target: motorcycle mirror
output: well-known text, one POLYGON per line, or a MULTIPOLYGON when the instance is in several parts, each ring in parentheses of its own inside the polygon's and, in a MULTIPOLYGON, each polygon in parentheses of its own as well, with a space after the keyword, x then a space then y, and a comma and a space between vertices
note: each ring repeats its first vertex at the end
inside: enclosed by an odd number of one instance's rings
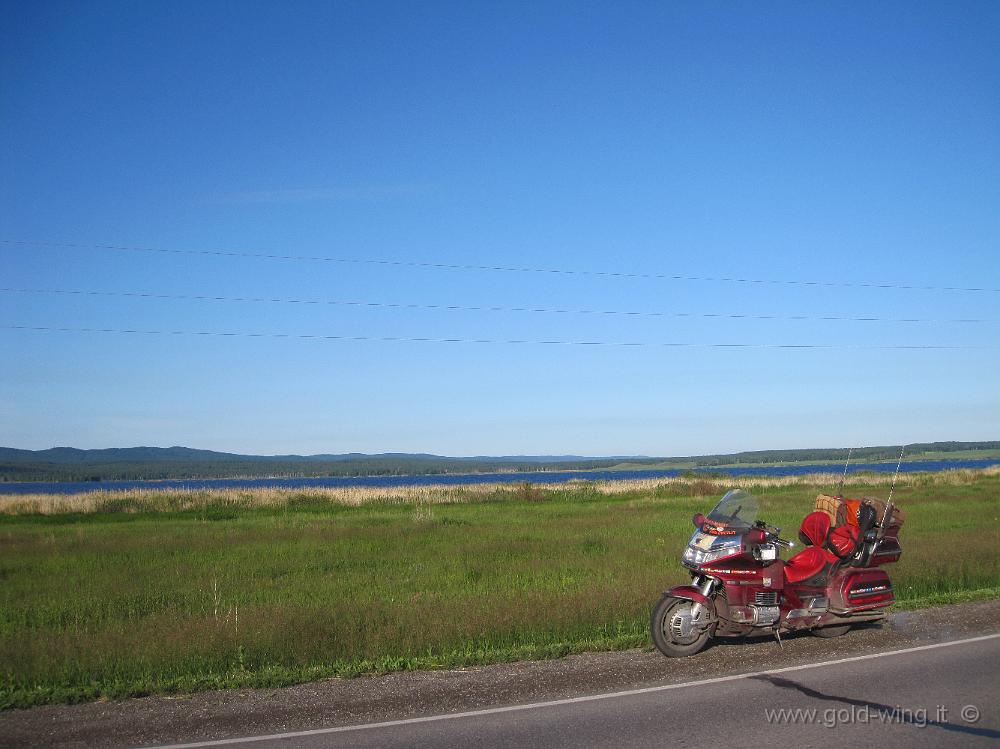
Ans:
POLYGON ((704 515, 700 513, 696 513, 692 519, 694 525, 699 528, 707 521, 704 515))

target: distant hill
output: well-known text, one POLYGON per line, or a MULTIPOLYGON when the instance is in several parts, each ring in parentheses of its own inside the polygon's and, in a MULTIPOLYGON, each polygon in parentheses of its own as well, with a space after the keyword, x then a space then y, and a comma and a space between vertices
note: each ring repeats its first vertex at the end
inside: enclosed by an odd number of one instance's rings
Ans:
POLYGON ((608 467, 623 461, 658 461, 644 456, 630 457, 589 458, 578 456, 502 456, 450 457, 427 454, 390 453, 376 454, 351 453, 341 454, 256 456, 236 454, 174 446, 169 448, 139 447, 85 450, 68 447, 59 447, 36 451, 0 447, 0 481, 63 481, 146 480, 192 478, 357 476, 362 475, 400 475, 550 470, 555 469, 575 470, 608 467))
MULTIPOLYGON (((845 460, 848 448, 773 450, 674 458, 638 456, 591 457, 567 455, 557 456, 497 456, 451 457, 428 454, 389 453, 375 454, 352 453, 342 454, 254 456, 176 446, 165 448, 143 446, 86 450, 69 447, 58 447, 37 451, 0 447, 0 481, 64 481, 143 480, 197 478, 358 476, 363 475, 402 475, 604 469, 622 466, 638 468, 700 468, 739 464, 810 463, 845 460)), ((985 442, 939 442, 908 445, 908 458, 987 457, 1000 456, 1000 441, 985 442)), ((899 446, 857 448, 853 450, 852 462, 871 462, 895 460, 899 452, 899 446)))
POLYGON ((431 454, 391 453, 367 454, 363 453, 300 455, 284 455, 262 456, 236 454, 176 446, 165 448, 141 446, 141 447, 96 449, 81 449, 69 447, 58 447, 35 451, 4 447, 0 447, 0 461, 38 461, 56 464, 75 464, 113 462, 200 461, 223 462, 341 462, 361 460, 414 460, 441 461, 523 463, 563 463, 600 460, 661 460, 642 456, 612 456, 604 458, 595 458, 583 456, 497 456, 450 457, 431 454))

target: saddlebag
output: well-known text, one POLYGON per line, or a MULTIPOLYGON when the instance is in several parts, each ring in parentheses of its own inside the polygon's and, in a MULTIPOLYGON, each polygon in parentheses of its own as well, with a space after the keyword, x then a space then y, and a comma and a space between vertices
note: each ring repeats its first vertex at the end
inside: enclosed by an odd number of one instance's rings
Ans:
POLYGON ((843 613, 856 613, 884 608, 895 602, 894 593, 890 579, 884 571, 879 569, 857 569, 847 572, 831 593, 830 609, 843 613))

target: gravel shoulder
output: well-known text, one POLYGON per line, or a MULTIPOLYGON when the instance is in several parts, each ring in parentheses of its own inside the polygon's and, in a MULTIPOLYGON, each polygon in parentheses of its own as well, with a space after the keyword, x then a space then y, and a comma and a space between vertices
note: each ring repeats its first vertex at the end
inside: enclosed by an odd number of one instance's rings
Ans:
POLYGON ((137 747, 176 742, 220 739, 398 719, 586 695, 770 669, 1000 632, 1000 600, 893 613, 885 624, 856 629, 838 639, 822 639, 807 634, 784 638, 781 648, 773 639, 723 641, 688 659, 668 659, 649 649, 581 654, 551 661, 510 663, 453 670, 411 672, 346 679, 332 679, 280 689, 223 690, 173 697, 156 697, 0 712, 0 747, 137 747))

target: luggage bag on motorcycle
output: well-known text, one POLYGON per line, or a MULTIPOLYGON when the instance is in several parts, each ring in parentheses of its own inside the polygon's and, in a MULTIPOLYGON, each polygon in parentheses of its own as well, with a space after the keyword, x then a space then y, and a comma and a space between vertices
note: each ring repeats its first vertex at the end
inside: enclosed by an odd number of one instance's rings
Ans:
MULTIPOLYGON (((865 497, 859 500, 821 494, 816 497, 815 510, 829 515, 832 526, 851 525, 857 526, 862 506, 868 506, 874 509, 876 514, 876 524, 881 525, 889 505, 886 501, 876 497, 865 497)), ((897 536, 899 529, 905 520, 905 513, 897 505, 893 504, 888 527, 895 530, 897 536)))
POLYGON ((900 558, 902 550, 897 536, 906 516, 899 508, 878 498, 868 497, 860 500, 820 494, 816 500, 816 510, 824 513, 831 518, 831 535, 827 543, 827 548, 849 566, 866 567, 876 567, 881 564, 896 562, 900 558), (887 511, 890 516, 886 522, 887 511))

